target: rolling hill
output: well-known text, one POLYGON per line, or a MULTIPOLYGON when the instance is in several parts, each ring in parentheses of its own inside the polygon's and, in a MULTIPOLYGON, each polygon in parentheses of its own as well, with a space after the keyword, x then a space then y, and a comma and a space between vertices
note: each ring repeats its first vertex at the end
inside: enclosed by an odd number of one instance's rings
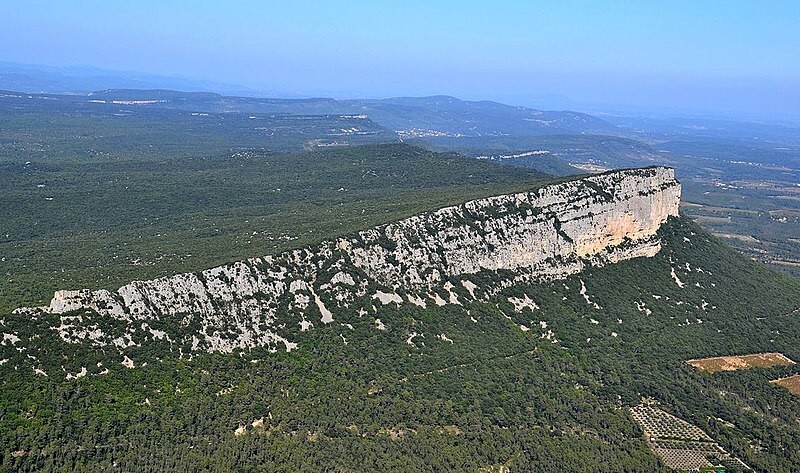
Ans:
MULTIPOLYGON (((510 169, 475 160, 469 175, 483 183, 485 195, 463 205, 452 192, 430 201, 429 208, 402 221, 384 212, 404 198, 396 178, 373 180, 368 186, 388 197, 372 203, 377 228, 360 219, 341 233, 327 229, 282 252, 274 249, 262 258, 190 275, 219 294, 208 300, 208 317, 178 304, 206 304, 192 285, 168 286, 169 277, 133 284, 150 316, 136 315, 123 290, 109 299, 101 292, 64 293, 40 309, 24 309, 2 315, 0 423, 3 467, 14 471, 81 470, 357 470, 361 471, 478 470, 668 471, 658 451, 664 444, 645 439, 637 414, 687 425, 723 448, 732 472, 739 464, 757 471, 791 471, 798 461, 796 414, 800 399, 768 381, 796 373, 795 364, 711 374, 699 371, 685 361, 708 356, 777 352, 798 360, 800 283, 741 257, 677 213, 677 184, 665 168, 647 168, 563 181, 491 182, 510 169), (256 323, 241 325, 241 313, 255 309, 256 323), (274 333, 276 343, 259 343, 256 333, 274 333), (515 193, 498 195, 503 184, 517 186, 515 193), (258 285, 245 285, 245 274, 257 274, 258 285)), ((307 187, 311 193, 337 188, 336 166, 379 169, 395 166, 386 176, 408 176, 408 189, 418 194, 428 182, 460 181, 444 164, 453 158, 396 144, 306 155, 318 178, 307 187), (409 171, 428 161, 429 180, 409 171)), ((283 205, 300 211, 308 197, 298 194, 283 205)), ((693 456, 686 440, 668 440, 673 449, 693 456)), ((269 160, 249 160, 254 169, 269 166, 269 160)), ((263 244, 249 256, 265 255, 263 244)))

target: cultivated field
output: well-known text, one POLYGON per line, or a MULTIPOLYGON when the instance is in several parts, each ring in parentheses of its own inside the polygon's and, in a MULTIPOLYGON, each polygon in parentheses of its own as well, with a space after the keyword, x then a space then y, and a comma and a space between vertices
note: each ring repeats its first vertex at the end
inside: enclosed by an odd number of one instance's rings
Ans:
POLYGON ((788 366, 796 363, 784 355, 779 353, 762 353, 739 356, 726 356, 687 360, 687 363, 700 370, 709 372, 732 371, 757 367, 766 368, 776 366, 788 366))
POLYGON ((640 405, 630 408, 630 412, 635 421, 641 426, 648 444, 669 468, 680 471, 697 471, 703 468, 709 468, 722 466, 739 471, 752 471, 749 467, 738 458, 727 453, 717 442, 698 427, 684 420, 674 416, 660 409, 654 401, 644 400, 640 405))
POLYGON ((789 390, 793 394, 800 396, 800 374, 792 376, 771 381, 773 383, 783 387, 789 390))

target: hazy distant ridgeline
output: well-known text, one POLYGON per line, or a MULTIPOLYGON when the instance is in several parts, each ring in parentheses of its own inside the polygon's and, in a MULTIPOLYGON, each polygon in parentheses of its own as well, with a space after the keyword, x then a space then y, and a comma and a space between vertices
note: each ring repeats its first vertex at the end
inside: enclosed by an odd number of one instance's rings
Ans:
MULTIPOLYGON (((60 101, 74 105, 88 103, 95 104, 138 105, 150 108, 184 110, 194 112, 225 113, 316 115, 365 115, 386 128, 410 136, 435 136, 439 134, 458 136, 529 135, 546 135, 572 133, 612 133, 616 127, 602 120, 582 113, 541 111, 524 107, 511 106, 489 101, 471 102, 445 96, 410 98, 341 100, 323 98, 301 99, 281 99, 225 96, 213 93, 160 90, 103 90, 84 95, 31 95, 48 101, 60 101)), ((7 92, 5 99, 18 94, 7 92)))

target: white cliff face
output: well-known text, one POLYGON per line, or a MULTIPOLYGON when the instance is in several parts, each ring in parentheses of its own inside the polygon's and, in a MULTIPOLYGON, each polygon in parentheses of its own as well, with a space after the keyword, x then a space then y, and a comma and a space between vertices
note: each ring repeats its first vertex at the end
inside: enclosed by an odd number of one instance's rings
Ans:
POLYGON ((552 258, 562 259, 604 257, 621 260, 614 249, 626 240, 642 245, 640 251, 625 251, 625 258, 650 255, 659 250, 657 246, 647 245, 663 222, 671 215, 677 215, 680 189, 672 171, 663 167, 616 172, 545 187, 536 192, 507 195, 473 201, 461 205, 414 217, 361 233, 365 245, 339 245, 348 248, 354 264, 385 286, 398 285, 406 287, 435 284, 444 278, 486 270, 534 268, 552 258), (394 248, 388 249, 379 243, 388 239, 394 248))
POLYGON ((360 314, 375 304, 398 306, 407 302, 394 291, 403 291, 408 301, 422 307, 444 301, 437 292, 450 292, 448 303, 462 303, 452 291, 453 283, 467 288, 471 299, 486 299, 512 285, 564 277, 582 270, 586 264, 600 265, 630 258, 653 256, 661 249, 656 233, 669 216, 677 216, 681 188, 671 169, 656 167, 607 173, 544 187, 535 191, 476 200, 366 230, 353 237, 323 242, 316 246, 230 264, 195 273, 188 273, 147 281, 135 281, 112 292, 105 290, 57 291, 48 307, 16 310, 20 313, 67 314, 70 318, 54 329, 66 341, 125 347, 164 339, 186 350, 228 352, 256 347, 294 349, 301 340, 289 341, 300 331, 288 331, 286 327, 302 327, 303 332, 334 322, 337 310, 348 308, 360 314), (479 287, 467 279, 471 273, 510 270, 512 279, 495 279, 490 287, 479 287), (91 317, 74 317, 89 310, 91 317))

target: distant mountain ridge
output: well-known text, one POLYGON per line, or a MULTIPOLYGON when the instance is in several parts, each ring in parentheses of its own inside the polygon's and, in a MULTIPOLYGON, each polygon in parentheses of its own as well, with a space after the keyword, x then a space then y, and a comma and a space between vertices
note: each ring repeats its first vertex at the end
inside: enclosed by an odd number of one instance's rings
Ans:
MULTIPOLYGON (((184 92, 162 89, 143 90, 137 89, 106 89, 84 95, 33 94, 40 97, 74 103, 136 105, 162 109, 173 109, 196 112, 311 115, 366 115, 377 123, 399 134, 402 140, 441 136, 459 137, 494 136, 538 136, 564 134, 612 134, 617 132, 616 126, 595 117, 581 113, 568 111, 544 111, 487 101, 472 102, 446 96, 340 100, 328 98, 289 99, 228 96, 210 92, 184 92)), ((14 91, 4 95, 15 95, 14 91)))
POLYGON ((424 97, 398 97, 383 99, 338 100, 322 98, 256 98, 268 96, 293 97, 285 91, 256 89, 212 81, 127 71, 111 71, 89 66, 61 67, 0 62, 0 90, 18 91, 30 94, 56 94, 79 95, 106 93, 121 96, 133 94, 143 97, 170 96, 180 102, 204 103, 209 107, 214 101, 217 108, 192 111, 233 111, 269 113, 334 114, 345 113, 366 113, 387 128, 422 133, 431 131, 472 136, 499 134, 551 134, 555 132, 600 132, 615 129, 614 125, 588 115, 574 112, 545 112, 525 107, 512 106, 490 101, 465 101, 444 95, 424 97))
POLYGON ((61 67, 0 62, 0 89, 14 90, 29 93, 46 93, 82 95, 95 90, 115 88, 148 89, 170 88, 183 90, 231 93, 249 95, 257 92, 244 87, 210 81, 125 71, 111 71, 89 66, 81 66, 61 67))

